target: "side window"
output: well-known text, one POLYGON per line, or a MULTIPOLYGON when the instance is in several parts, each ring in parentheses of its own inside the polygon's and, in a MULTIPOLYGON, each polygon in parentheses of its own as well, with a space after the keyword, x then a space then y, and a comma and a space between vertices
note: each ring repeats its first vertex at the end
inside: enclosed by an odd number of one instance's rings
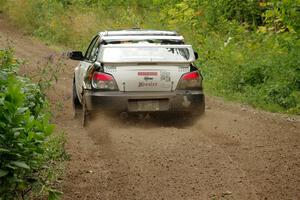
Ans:
POLYGON ((90 60, 91 54, 96 42, 97 42, 97 41, 99 37, 100 36, 95 36, 97 37, 94 37, 88 48, 86 52, 85 57, 87 60, 90 60))
POLYGON ((98 38, 91 52, 90 59, 88 59, 92 62, 95 62, 97 59, 99 53, 100 47, 100 38, 98 38))

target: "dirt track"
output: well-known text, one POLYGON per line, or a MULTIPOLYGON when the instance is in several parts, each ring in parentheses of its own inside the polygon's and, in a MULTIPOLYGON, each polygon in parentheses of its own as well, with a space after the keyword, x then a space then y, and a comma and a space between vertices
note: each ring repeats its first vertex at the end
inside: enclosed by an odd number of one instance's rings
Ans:
MULTIPOLYGON (((66 174, 62 183, 63 199, 165 199, 234 199, 239 200, 248 199, 293 200, 300 199, 300 124, 299 119, 293 120, 281 115, 276 115, 255 110, 241 105, 225 103, 214 98, 208 98, 208 108, 205 116, 198 120, 193 126, 172 122, 158 122, 151 119, 125 122, 115 118, 105 116, 101 116, 86 129, 81 128, 79 121, 72 118, 71 97, 72 70, 76 62, 67 61, 64 66, 65 70, 59 74, 59 79, 54 90, 49 92, 55 118, 59 130, 65 130, 67 137, 67 150, 71 155, 71 160, 67 162, 66 174)), ((29 74, 36 72, 38 67, 53 57, 59 58, 59 54, 41 43, 23 35, 0 18, 0 49, 8 45, 7 39, 13 41, 17 56, 28 61, 22 68, 21 72, 29 74)))

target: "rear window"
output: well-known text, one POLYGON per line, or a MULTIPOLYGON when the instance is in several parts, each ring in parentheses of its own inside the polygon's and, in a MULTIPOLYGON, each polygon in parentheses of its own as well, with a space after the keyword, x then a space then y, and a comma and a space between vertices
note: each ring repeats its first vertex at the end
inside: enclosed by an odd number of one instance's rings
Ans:
POLYGON ((191 60, 190 55, 191 57, 190 52, 188 48, 177 48, 157 47, 153 48, 143 47, 112 47, 110 48, 104 48, 102 52, 101 59, 106 62, 179 62, 191 60))

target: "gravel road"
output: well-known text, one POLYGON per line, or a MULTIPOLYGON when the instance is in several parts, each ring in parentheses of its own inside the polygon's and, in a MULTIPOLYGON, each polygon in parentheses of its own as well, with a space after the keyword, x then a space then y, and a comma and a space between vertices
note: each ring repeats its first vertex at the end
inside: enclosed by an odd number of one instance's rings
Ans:
POLYGON ((66 172, 61 184, 64 200, 89 199, 121 200, 134 199, 152 200, 157 199, 189 199, 207 199, 211 200, 228 199, 242 200, 246 199, 293 200, 300 199, 300 125, 299 118, 259 111, 244 105, 229 103, 213 97, 208 97, 206 114, 192 125, 177 120, 159 121, 151 119, 121 121, 118 117, 104 115, 100 115, 92 122, 88 128, 83 129, 78 119, 74 119, 71 103, 71 95, 72 71, 77 62, 61 60, 61 53, 23 34, 0 16, 0 49, 13 44, 17 57, 27 60, 19 72, 30 75, 39 74, 45 63, 52 63, 45 66, 54 70, 59 68, 58 81, 48 93, 58 131, 64 130, 67 140, 66 148, 72 159, 66 163, 66 172))

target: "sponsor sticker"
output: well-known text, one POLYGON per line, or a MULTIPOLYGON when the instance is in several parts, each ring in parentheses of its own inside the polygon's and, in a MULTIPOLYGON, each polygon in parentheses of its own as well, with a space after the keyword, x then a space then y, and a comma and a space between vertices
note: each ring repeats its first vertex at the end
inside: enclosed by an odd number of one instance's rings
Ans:
POLYGON ((189 72, 190 68, 188 67, 179 67, 178 71, 181 73, 188 72, 189 72))
POLYGON ((160 77, 161 81, 170 82, 171 81, 170 72, 163 71, 162 70, 161 75, 160 77))
POLYGON ((116 68, 117 67, 111 66, 106 66, 105 68, 105 72, 110 73, 115 73, 117 71, 116 68))
POLYGON ((157 87, 158 85, 158 83, 152 82, 139 82, 138 87, 157 87))
POLYGON ((157 76, 158 74, 158 72, 138 72, 138 76, 157 76))

